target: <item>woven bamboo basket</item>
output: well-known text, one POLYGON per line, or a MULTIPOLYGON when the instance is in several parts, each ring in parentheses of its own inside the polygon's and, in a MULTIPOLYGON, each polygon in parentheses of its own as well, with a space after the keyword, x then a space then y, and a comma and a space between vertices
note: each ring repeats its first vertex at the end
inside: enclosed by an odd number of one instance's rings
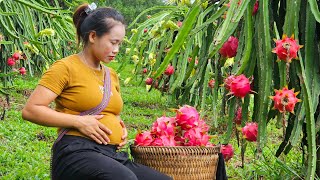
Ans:
POLYGON ((131 153, 134 159, 134 162, 140 163, 157 170, 172 177, 175 180, 211 180, 216 179, 216 173, 218 162, 218 154, 220 151, 220 146, 209 147, 189 146, 162 147, 157 146, 131 146, 131 153))

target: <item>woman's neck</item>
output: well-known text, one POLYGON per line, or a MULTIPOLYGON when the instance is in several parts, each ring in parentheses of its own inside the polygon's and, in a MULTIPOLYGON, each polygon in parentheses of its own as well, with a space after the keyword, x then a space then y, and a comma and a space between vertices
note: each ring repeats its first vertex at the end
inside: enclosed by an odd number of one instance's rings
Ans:
POLYGON ((82 49, 84 50, 79 53, 79 54, 81 58, 82 61, 88 66, 93 69, 97 70, 101 70, 100 63, 100 61, 95 60, 95 57, 91 55, 91 53, 86 49, 82 49))

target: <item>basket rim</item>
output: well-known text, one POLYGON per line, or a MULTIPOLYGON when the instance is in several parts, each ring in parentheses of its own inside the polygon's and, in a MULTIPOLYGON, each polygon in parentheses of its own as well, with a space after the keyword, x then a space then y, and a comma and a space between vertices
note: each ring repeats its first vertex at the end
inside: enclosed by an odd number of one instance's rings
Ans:
POLYGON ((186 148, 193 149, 208 149, 221 148, 221 145, 209 146, 142 146, 130 145, 131 148, 157 148, 172 149, 176 148, 177 149, 188 149, 186 148))

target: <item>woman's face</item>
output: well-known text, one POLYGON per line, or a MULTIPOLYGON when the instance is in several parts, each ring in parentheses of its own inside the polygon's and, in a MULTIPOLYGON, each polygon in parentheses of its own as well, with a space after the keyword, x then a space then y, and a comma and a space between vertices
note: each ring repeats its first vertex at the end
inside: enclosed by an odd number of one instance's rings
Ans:
POLYGON ((119 51, 119 49, 125 35, 125 26, 121 23, 116 22, 116 23, 109 32, 100 37, 97 37, 97 36, 93 38, 92 50, 96 60, 102 61, 103 62, 108 63, 115 59, 115 57, 119 51))

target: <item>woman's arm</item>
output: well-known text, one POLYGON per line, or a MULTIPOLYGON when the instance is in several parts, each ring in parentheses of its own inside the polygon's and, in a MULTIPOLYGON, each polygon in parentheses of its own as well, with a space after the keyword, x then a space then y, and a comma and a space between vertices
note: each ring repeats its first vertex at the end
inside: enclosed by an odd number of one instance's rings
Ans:
POLYGON ((111 131, 98 121, 97 120, 101 119, 104 115, 87 116, 83 116, 73 115, 62 113, 55 111, 47 106, 57 97, 57 94, 41 85, 36 87, 36 88, 29 98, 25 106, 22 111, 22 115, 23 119, 27 120, 34 123, 45 126, 57 127, 70 128, 74 128, 79 130, 80 132, 96 141, 97 143, 102 144, 102 143, 106 144, 110 141, 106 134, 111 134, 111 131))

